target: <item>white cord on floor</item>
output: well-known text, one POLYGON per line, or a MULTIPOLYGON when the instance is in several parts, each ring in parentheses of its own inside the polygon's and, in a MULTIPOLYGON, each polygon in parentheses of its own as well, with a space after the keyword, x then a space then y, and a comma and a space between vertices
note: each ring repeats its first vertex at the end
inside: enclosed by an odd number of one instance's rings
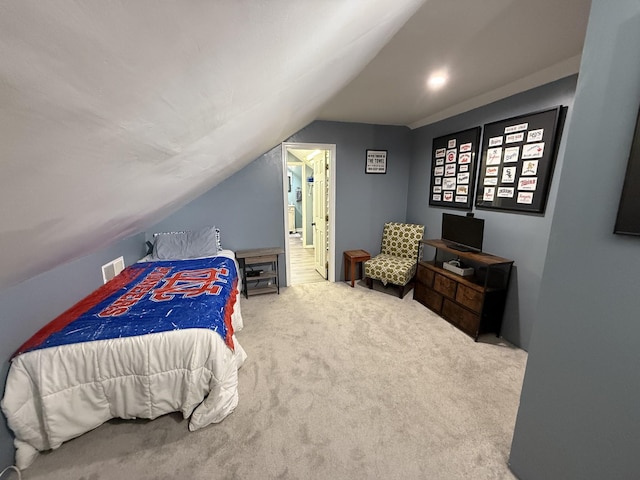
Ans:
POLYGON ((18 478, 18 480, 21 480, 21 473, 19 469, 16 466, 12 465, 7 467, 1 472, 0 473, 0 477, 3 477, 6 472, 12 469, 13 470, 16 472, 17 472, 18 478))

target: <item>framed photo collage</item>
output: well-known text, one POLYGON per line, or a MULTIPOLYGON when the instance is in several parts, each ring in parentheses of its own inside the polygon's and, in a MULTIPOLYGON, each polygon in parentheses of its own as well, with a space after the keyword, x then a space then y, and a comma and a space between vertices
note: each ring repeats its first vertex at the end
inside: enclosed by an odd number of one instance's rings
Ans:
POLYGON ((561 110, 560 106, 551 109, 520 116, 484 125, 481 156, 476 166, 481 128, 478 127, 433 139, 429 205, 470 210, 475 199, 476 208, 519 211, 533 213, 544 213, 557 150, 557 138, 561 110))
POLYGON ((433 146, 432 169, 429 205, 471 209, 474 192, 476 165, 480 136, 480 126, 471 129, 433 139, 433 146))

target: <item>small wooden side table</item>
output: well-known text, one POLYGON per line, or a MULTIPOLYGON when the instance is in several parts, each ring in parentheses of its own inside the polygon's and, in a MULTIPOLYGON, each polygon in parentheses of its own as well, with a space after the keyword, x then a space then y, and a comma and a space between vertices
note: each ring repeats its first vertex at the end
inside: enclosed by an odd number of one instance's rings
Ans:
POLYGON ((351 287, 354 288, 355 277, 354 279, 355 271, 355 265, 360 262, 361 276, 364 275, 364 271, 363 263, 371 258, 370 254, 366 251, 362 250, 348 250, 344 252, 345 276, 345 281, 351 281, 351 287))

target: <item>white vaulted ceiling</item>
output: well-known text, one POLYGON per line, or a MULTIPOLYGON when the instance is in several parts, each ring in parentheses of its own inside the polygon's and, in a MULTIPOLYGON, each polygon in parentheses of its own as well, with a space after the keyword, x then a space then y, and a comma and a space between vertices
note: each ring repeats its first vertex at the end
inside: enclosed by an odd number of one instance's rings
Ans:
POLYGON ((416 126, 454 114, 577 71, 590 3, 585 0, 523 2, 514 0, 236 0, 161 2, 149 0, 26 1, 0 2, 0 266, 0 289, 140 231, 197 197, 313 120, 322 119, 416 126), (447 66, 452 81, 440 95, 426 93, 424 82, 429 69, 447 66))

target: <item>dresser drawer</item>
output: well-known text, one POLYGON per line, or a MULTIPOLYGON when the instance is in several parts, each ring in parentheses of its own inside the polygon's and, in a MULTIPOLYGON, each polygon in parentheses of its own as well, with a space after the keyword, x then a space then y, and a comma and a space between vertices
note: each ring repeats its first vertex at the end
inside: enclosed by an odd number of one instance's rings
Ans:
POLYGON ((443 298, 442 296, 433 290, 427 288, 427 292, 425 296, 425 302, 426 306, 436 313, 440 314, 441 313, 443 298))
POLYGON ((449 298, 455 298, 457 282, 444 276, 439 274, 435 274, 434 283, 434 290, 449 298))
POLYGON ((459 303, 472 310, 479 313, 482 309, 483 297, 483 293, 464 285, 460 284, 457 289, 455 300, 459 303))
POLYGON ((417 282, 414 287, 414 299, 418 301, 434 312, 439 314, 441 313, 443 298, 442 296, 433 290, 424 286, 417 282))
POLYGON ((469 335, 476 336, 479 330, 480 320, 480 316, 473 313, 447 299, 444 299, 442 309, 442 316, 451 323, 469 335))
POLYGON ((417 269, 416 278, 417 282, 424 284, 425 286, 432 287, 435 274, 434 271, 424 266, 419 264, 417 269))

